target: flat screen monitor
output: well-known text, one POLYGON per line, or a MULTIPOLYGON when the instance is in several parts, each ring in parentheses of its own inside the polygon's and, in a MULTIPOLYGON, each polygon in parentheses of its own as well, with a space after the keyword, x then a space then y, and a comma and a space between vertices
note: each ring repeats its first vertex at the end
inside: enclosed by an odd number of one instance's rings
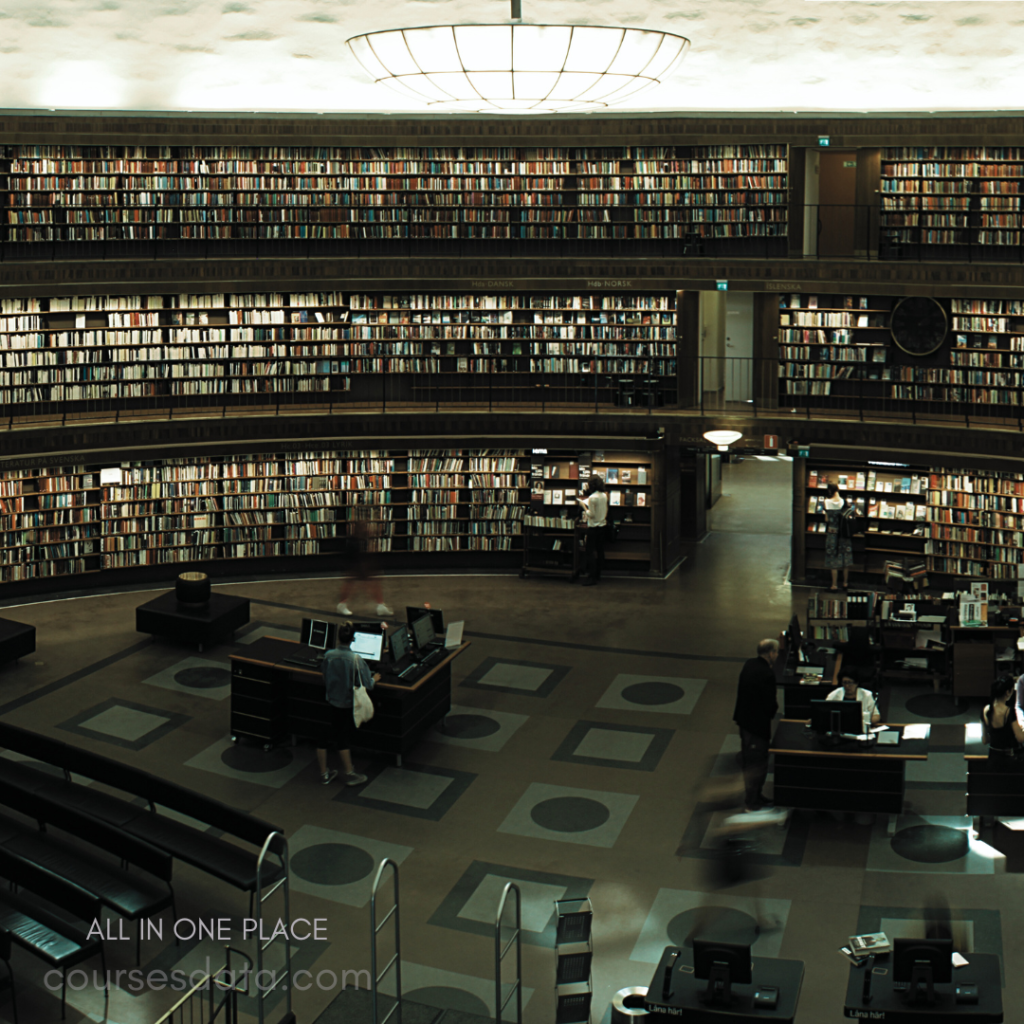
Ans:
POLYGON ((949 938, 924 939, 896 938, 893 944, 893 959, 892 964, 893 980, 898 983, 948 984, 952 982, 952 966, 953 940, 949 938))
POLYGON ((312 648, 324 650, 334 647, 336 642, 336 625, 326 621, 303 618, 300 634, 300 642, 312 648))
POLYGON ((813 731, 819 734, 834 733, 841 733, 859 735, 864 732, 862 704, 855 700, 812 700, 810 704, 811 712, 811 723, 813 731))
POLYGON ((709 981, 705 1002, 727 1002, 730 997, 730 985, 752 984, 752 967, 750 946, 741 944, 693 938, 694 972, 696 979, 709 981))
POLYGON ((377 662, 381 660, 383 641, 383 632, 366 632, 356 631, 349 649, 354 653, 359 654, 364 660, 377 662))
POLYGON ((428 615, 422 615, 414 620, 412 624, 413 633, 415 638, 417 649, 421 651, 428 647, 435 641, 436 637, 433 625, 432 617, 428 615))
POLYGON ((416 619, 429 614, 433 622, 434 633, 439 636, 444 634, 445 630, 443 611, 439 609, 428 609, 423 607, 407 606, 407 622, 411 628, 416 619))
POLYGON ((402 624, 392 632, 389 638, 389 645, 393 661, 396 663, 401 661, 410 651, 412 646, 410 632, 408 626, 402 624))

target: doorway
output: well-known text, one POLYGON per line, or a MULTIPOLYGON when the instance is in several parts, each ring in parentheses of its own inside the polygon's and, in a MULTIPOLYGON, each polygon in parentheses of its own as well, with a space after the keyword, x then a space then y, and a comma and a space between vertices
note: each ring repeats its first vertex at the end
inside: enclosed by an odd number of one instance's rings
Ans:
POLYGON ((753 292, 726 292, 725 350, 727 374, 725 384, 726 403, 749 404, 753 402, 753 319, 754 297, 753 292))
POLYGON ((819 257, 853 257, 856 247, 856 210, 857 150, 821 150, 819 156, 818 202, 818 226, 817 253, 819 257))

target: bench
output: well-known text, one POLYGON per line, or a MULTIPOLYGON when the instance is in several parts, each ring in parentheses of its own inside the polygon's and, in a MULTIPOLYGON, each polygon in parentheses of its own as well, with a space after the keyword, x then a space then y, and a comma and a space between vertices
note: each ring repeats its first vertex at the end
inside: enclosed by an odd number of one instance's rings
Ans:
POLYGON ((33 767, 0 757, 0 786, 43 797, 57 804, 95 817, 152 845, 178 859, 208 873, 250 894, 250 916, 255 894, 280 880, 285 874, 286 843, 281 830, 246 813, 123 763, 0 721, 0 746, 62 769, 64 779, 33 767), (249 850, 158 812, 159 805, 215 828, 256 848, 249 850), (147 801, 145 807, 125 798, 93 790, 70 780, 74 773, 147 801))
POLYGON ((103 971, 105 994, 109 997, 104 952, 101 939, 89 937, 85 923, 100 919, 101 901, 91 893, 43 868, 21 859, 0 845, 0 876, 25 891, 0 890, 0 929, 9 932, 11 942, 20 946, 62 973, 61 1017, 66 1015, 66 986, 68 969, 99 954, 103 971), (69 920, 62 915, 69 914, 81 924, 69 920))
MULTIPOLYGON (((130 921, 151 917, 170 907, 176 920, 175 898, 171 883, 173 860, 170 855, 137 838, 98 819, 52 802, 39 792, 29 793, 9 787, 0 787, 0 802, 37 820, 39 829, 0 814, 0 845, 16 855, 40 866, 92 893, 112 912, 130 921), (48 824, 118 858, 120 866, 45 831, 48 824), (150 877, 131 873, 123 867, 132 864, 150 877)), ((141 955, 141 932, 137 931, 137 965, 141 955)))

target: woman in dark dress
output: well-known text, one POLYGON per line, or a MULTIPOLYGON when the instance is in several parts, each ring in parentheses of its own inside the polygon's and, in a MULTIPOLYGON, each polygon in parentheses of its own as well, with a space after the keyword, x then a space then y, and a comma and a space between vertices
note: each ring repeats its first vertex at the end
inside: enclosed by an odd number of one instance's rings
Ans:
POLYGON ((985 741, 989 744, 990 757, 1003 759, 1015 757, 1024 741, 1024 730, 1018 722, 1015 711, 1015 687, 1012 678, 1003 675, 993 683, 991 693, 991 703, 984 708, 982 714, 985 741))
POLYGON ((841 568, 843 572, 843 590, 848 587, 849 570, 853 563, 853 535, 856 516, 855 508, 842 497, 836 484, 828 484, 825 506, 826 518, 825 567, 831 570, 831 591, 835 592, 838 588, 838 573, 841 568))

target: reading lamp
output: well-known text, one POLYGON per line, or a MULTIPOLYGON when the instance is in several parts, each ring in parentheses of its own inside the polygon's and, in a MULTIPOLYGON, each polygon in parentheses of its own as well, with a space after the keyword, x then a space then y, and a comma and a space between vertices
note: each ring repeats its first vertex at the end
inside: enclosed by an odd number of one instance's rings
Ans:
POLYGON ((703 437, 709 442, 717 446, 718 450, 723 452, 728 450, 730 444, 741 439, 743 435, 737 430, 720 429, 718 430, 711 430, 704 432, 703 437))

